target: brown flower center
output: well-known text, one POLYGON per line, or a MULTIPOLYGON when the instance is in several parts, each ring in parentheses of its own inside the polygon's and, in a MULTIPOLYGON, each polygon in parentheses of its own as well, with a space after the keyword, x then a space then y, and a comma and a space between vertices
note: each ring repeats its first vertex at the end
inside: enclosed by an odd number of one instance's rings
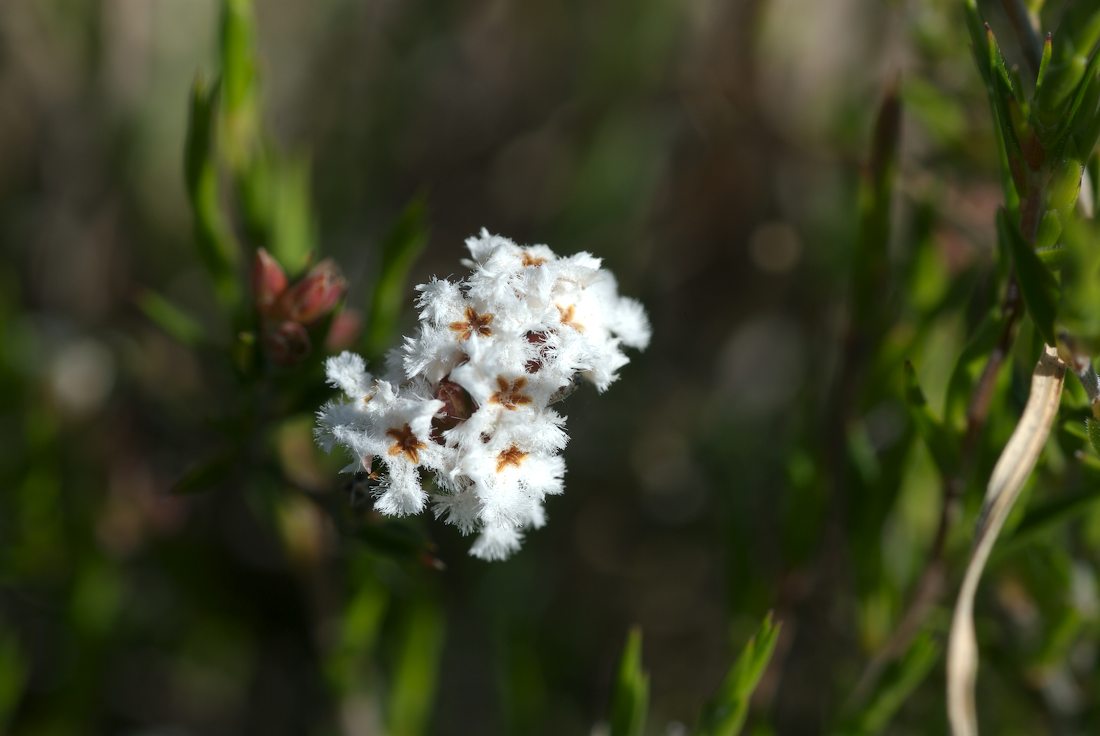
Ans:
POLYGON ((503 471, 505 467, 512 466, 519 467, 528 454, 519 449, 516 445, 513 445, 498 454, 496 469, 498 473, 503 471))
POLYGON ((457 321, 450 323, 449 328, 453 331, 459 334, 461 340, 467 340, 475 333, 485 337, 490 336, 492 332, 489 326, 495 317, 489 313, 479 315, 472 307, 467 307, 465 311, 465 319, 461 321, 457 321))
POLYGON ((575 321, 575 305, 570 305, 564 308, 560 305, 556 305, 560 315, 560 320, 563 325, 571 327, 580 333, 584 333, 584 326, 575 321))
POLYGON ((490 402, 499 404, 512 411, 519 406, 532 403, 532 398, 521 392, 528 380, 524 377, 516 378, 512 383, 502 376, 497 378, 498 391, 490 397, 490 402))
POLYGON ((404 454, 409 461, 415 464, 419 462, 419 451, 427 447, 425 443, 420 441, 407 422, 401 429, 393 428, 387 430, 386 435, 394 440, 394 444, 390 448, 388 452, 389 456, 396 456, 404 454))
POLYGON ((541 257, 535 256, 530 253, 525 251, 522 257, 522 265, 525 267, 533 266, 534 267, 540 266, 546 262, 546 259, 541 257))
MULTIPOLYGON (((532 374, 538 372, 542 366, 542 358, 545 357, 546 347, 540 347, 538 351, 540 355, 538 359, 532 358, 525 362, 525 371, 532 374)), ((543 332, 528 331, 525 335, 527 342, 536 345, 545 346, 547 339, 547 334, 543 332)))

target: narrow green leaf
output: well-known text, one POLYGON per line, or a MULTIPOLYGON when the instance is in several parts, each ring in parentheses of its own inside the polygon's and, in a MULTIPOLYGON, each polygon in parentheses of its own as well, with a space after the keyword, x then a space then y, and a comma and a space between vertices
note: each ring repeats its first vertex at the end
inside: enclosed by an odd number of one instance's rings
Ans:
POLYGON ((976 377, 990 352, 998 340, 1001 329, 1001 322, 1006 317, 991 311, 984 316, 958 358, 949 379, 944 411, 945 420, 950 426, 957 427, 966 421, 965 412, 976 377))
POLYGON ((370 554, 364 551, 356 555, 350 560, 352 567, 349 579, 354 581, 355 588, 340 613, 335 640, 325 659, 325 671, 330 682, 337 692, 346 694, 363 688, 362 681, 369 670, 370 656, 375 646, 389 602, 389 594, 377 576, 370 554))
MULTIPOLYGON (((1100 99, 1100 81, 1097 76, 1100 72, 1100 54, 1094 53, 1091 58, 1086 60, 1085 56, 1075 56, 1066 74, 1067 80, 1073 80, 1072 97, 1067 112, 1058 107, 1053 113, 1059 115, 1056 129, 1060 132, 1056 142, 1049 147, 1054 155, 1061 155, 1070 135, 1075 134, 1087 138, 1087 133, 1096 117, 1097 111, 1097 104, 1100 99)), ((1091 143, 1086 140, 1078 140, 1079 150, 1086 153, 1091 152, 1091 143)))
POLYGON ((729 671, 714 699, 707 704, 695 733, 699 736, 734 736, 740 732, 747 717, 750 699, 770 661, 779 637, 781 625, 773 621, 771 612, 765 618, 758 632, 750 639, 729 671))
POLYGON ((231 169, 239 174, 251 160, 258 142, 258 114, 254 36, 251 0, 223 0, 220 44, 223 94, 222 117, 224 136, 223 148, 231 169))
POLYGON ((988 86, 995 114, 995 120, 1001 131, 1010 161, 1016 157, 1023 158, 1022 140, 1026 125, 1026 116, 1021 108, 1022 98, 1018 93, 994 34, 987 26, 985 30, 986 44, 991 72, 990 82, 988 86))
POLYGON ((241 213, 241 221, 244 234, 249 242, 273 247, 275 223, 277 218, 275 210, 279 176, 280 161, 278 152, 261 145, 251 155, 247 163, 240 166, 234 173, 234 182, 241 213))
POLYGON ((641 661, 642 639, 640 629, 634 628, 629 634, 619 666, 612 702, 610 726, 610 736, 641 736, 644 730, 648 708, 649 682, 647 674, 643 671, 641 661))
POLYGON ((901 132, 901 101, 896 89, 890 89, 885 94, 877 113, 868 163, 863 173, 858 194, 859 224, 857 240, 853 256, 853 294, 854 314, 861 332, 874 334, 881 329, 882 310, 874 307, 880 300, 889 272, 888 247, 890 235, 891 207, 901 132))
POLYGON ((880 679, 876 688, 860 711, 849 715, 837 732, 844 734, 879 734, 885 729, 897 711, 924 680, 939 658, 940 648, 932 636, 926 633, 917 637, 903 656, 888 667, 880 679))
POLYGON ((1100 454, 1100 422, 1092 418, 1087 418, 1085 423, 1086 425, 1086 430, 1089 442, 1094 451, 1100 454))
POLYGON ((416 601, 406 613, 394 671, 386 715, 387 733, 391 736, 419 736, 426 733, 432 715, 444 638, 445 621, 438 607, 427 601, 416 601))
POLYGON ((214 140, 214 109, 216 105, 217 89, 209 87, 200 76, 192 87, 188 125, 184 156, 186 188, 195 219, 196 242, 199 254, 211 278, 218 296, 223 305, 229 308, 235 307, 241 295, 237 272, 241 256, 240 249, 224 217, 221 208, 214 140))
POLYGON ((915 369, 907 360, 904 365, 906 385, 905 389, 906 401, 910 416, 918 434, 927 446, 937 468, 944 477, 950 475, 957 466, 957 444, 951 431, 932 413, 917 379, 915 369))
POLYGON ((977 66, 983 79, 988 86, 991 82, 992 70, 989 62, 988 45, 984 22, 977 7, 977 0, 964 0, 964 8, 966 24, 977 66))
MULTIPOLYGON (((1052 271, 1057 271, 1063 266, 1065 259, 1065 248, 1062 244, 1059 243, 1044 247, 1036 247, 1035 251, 1041 262, 1052 271)), ((1059 229, 1059 235, 1061 234, 1059 229)))
POLYGON ((1058 287, 1054 276, 1042 262, 1029 244, 1025 242, 1017 227, 1009 222, 1006 212, 1002 209, 998 212, 997 221, 998 236, 1012 255, 1022 296, 1028 311, 1039 333, 1049 346, 1056 344, 1054 327, 1058 300, 1058 287))
POLYGON ((1048 32, 1043 42, 1042 50, 1039 67, 1036 79, 1035 99, 1040 97, 1045 79, 1048 72, 1053 51, 1053 44, 1052 35, 1048 32))
POLYGON ((204 331, 201 325, 193 318, 180 308, 155 291, 146 289, 139 293, 136 301, 143 313, 174 339, 187 346, 192 347, 199 345, 204 340, 204 331))
POLYGON ((997 548, 993 556, 994 561, 1009 556, 1031 543, 1059 525, 1081 516, 1086 509, 1100 501, 1100 489, 1097 489, 1058 498, 1046 502, 1029 509, 1012 532, 997 548))
POLYGON ((1100 350, 1100 230, 1091 222, 1075 218, 1065 229, 1063 236, 1064 247, 1061 291, 1058 312, 1058 328, 1068 333, 1076 345, 1086 354, 1094 354, 1100 350))
POLYGON ((407 284, 409 272, 427 242, 426 207, 423 199, 418 197, 407 206, 398 219, 383 244, 380 267, 371 299, 364 338, 364 351, 371 359, 377 359, 392 342, 407 296, 407 284))
POLYGON ((316 246, 316 227, 312 211, 310 177, 310 162, 306 156, 297 156, 284 159, 277 168, 277 174, 273 182, 271 217, 271 250, 276 259, 292 277, 298 275, 305 269, 316 246))

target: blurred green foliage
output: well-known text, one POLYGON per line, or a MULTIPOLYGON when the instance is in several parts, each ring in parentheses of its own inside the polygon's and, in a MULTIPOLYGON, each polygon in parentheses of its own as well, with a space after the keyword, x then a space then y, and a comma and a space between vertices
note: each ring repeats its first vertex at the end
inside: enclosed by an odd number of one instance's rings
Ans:
MULTIPOLYGON (((1100 342, 1095 228, 1100 124, 1100 15, 1094 2, 744 2, 726 6, 663 1, 562 4, 315 2, 74 3, 14 0, 0 11, 0 196, 0 580, 0 730, 14 734, 121 733, 665 733, 688 723, 700 733, 946 733, 942 646, 986 480, 1020 414, 1041 342, 1056 341, 1084 370, 1100 342), (329 396, 320 361, 345 345, 378 359, 408 326, 415 283, 456 270, 462 239, 481 228, 603 257, 654 317, 655 343, 598 403, 583 391, 571 398, 568 490, 514 560, 491 566, 465 558, 462 541, 430 519, 384 520, 370 509, 369 479, 345 474, 312 444, 312 413, 329 396), (260 307, 252 270, 263 248, 284 280, 271 304, 260 307), (719 644, 749 641, 739 655, 719 644)), ((1095 662, 1100 623, 1100 450, 1090 396, 1079 381, 1068 381, 1058 424, 995 549, 977 600, 979 720, 987 733, 1094 732, 1100 725, 1095 662)))

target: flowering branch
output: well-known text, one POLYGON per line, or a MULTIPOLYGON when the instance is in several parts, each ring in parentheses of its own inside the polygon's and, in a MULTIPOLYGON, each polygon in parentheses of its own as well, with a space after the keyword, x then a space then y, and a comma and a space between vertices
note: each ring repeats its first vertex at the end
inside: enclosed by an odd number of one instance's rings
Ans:
POLYGON ((565 418, 550 408, 582 377, 602 392, 617 378, 618 370, 628 362, 622 347, 645 348, 651 331, 640 303, 618 295, 615 278, 587 253, 560 258, 545 246, 524 247, 485 231, 467 241, 472 273, 462 281, 434 280, 419 287, 420 324, 416 334, 389 355, 385 377, 372 376, 361 357, 348 351, 326 362, 329 383, 343 391, 346 400, 327 403, 318 415, 317 439, 326 450, 340 444, 355 457, 346 470, 368 474, 375 483, 376 510, 393 517, 421 512, 430 500, 421 483, 420 470, 432 472, 438 492, 430 499, 435 514, 466 533, 479 532, 470 553, 486 560, 505 558, 519 547, 523 530, 544 524, 543 499, 563 491, 564 464, 559 454, 566 444, 565 418))

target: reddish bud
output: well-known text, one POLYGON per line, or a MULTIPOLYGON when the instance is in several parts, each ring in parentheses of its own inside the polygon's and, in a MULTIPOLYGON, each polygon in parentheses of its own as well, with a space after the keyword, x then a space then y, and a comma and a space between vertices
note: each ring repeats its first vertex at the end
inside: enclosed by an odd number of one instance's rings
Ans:
POLYGON ((344 295, 347 285, 336 263, 330 259, 326 259, 319 263, 304 277, 285 291, 279 300, 278 306, 281 316, 289 320, 308 325, 330 312, 344 295))
POLYGON ((309 353, 311 349, 311 342, 307 331, 300 323, 289 321, 283 321, 264 333, 264 347, 271 361, 277 365, 284 366, 294 365, 302 361, 309 353))
POLYGON ((260 313, 265 315, 269 313, 279 296, 285 291, 288 282, 285 272, 275 259, 264 248, 257 248, 252 268, 252 288, 257 309, 260 313))
POLYGON ((434 394, 436 399, 442 401, 444 405, 441 411, 433 418, 431 426, 431 438, 438 442, 442 442, 442 432, 453 428, 470 417, 476 409, 476 404, 471 396, 462 386, 448 378, 444 378, 440 383, 434 394))
POLYGON ((346 308, 334 316, 325 340, 325 348, 333 352, 343 350, 352 346, 361 333, 363 320, 360 313, 355 310, 346 308))

